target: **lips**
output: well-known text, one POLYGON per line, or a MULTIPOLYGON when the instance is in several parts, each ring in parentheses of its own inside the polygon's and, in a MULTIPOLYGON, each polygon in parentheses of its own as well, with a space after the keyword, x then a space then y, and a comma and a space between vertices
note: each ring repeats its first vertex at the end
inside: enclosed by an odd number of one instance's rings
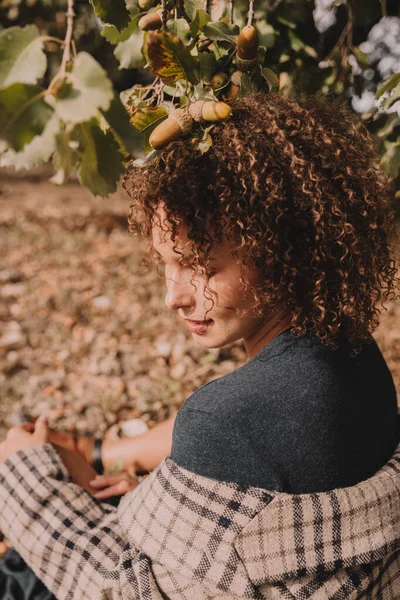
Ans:
POLYGON ((193 320, 185 319, 185 323, 188 329, 193 332, 197 333, 205 331, 213 321, 212 320, 202 321, 197 321, 193 320))

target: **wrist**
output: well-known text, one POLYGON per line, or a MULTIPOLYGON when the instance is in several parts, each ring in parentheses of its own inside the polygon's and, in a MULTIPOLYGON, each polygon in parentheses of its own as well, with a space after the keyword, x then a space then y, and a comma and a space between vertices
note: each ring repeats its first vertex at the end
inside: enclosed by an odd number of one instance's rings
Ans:
POLYGON ((106 471, 111 469, 116 466, 118 469, 134 471, 140 470, 145 470, 141 464, 138 456, 136 440, 130 438, 128 439, 121 439, 116 441, 106 440, 103 441, 101 451, 102 462, 106 471))
POLYGON ((94 446, 94 439, 89 437, 85 437, 75 436, 75 450, 78 455, 86 461, 89 465, 93 466, 94 452, 93 454, 94 446))

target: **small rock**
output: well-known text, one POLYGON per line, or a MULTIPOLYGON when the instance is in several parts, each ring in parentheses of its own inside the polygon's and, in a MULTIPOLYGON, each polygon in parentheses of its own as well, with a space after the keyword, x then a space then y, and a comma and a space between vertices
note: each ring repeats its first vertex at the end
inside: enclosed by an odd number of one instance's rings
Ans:
POLYGON ((5 283, 15 283, 21 281, 22 277, 20 273, 14 269, 10 268, 11 269, 6 269, 0 270, 0 283, 4 284, 5 283))
POLYGON ((176 364, 172 367, 171 368, 169 373, 171 378, 175 380, 179 380, 183 378, 186 373, 186 365, 182 362, 176 364))
POLYGON ((6 359, 10 364, 14 364, 13 365, 17 363, 19 359, 19 357, 18 353, 14 350, 11 351, 6 354, 6 359))
POLYGON ((14 318, 18 318, 20 317, 22 313, 22 309, 20 305, 17 303, 13 303, 9 308, 11 314, 14 318))
POLYGON ((96 308, 100 310, 109 310, 111 307, 111 303, 112 305, 110 298, 106 296, 98 296, 93 299, 93 303, 96 308))
POLYGON ((127 421, 122 422, 119 424, 121 431, 123 437, 134 437, 143 433, 147 431, 148 427, 146 423, 141 419, 132 419, 127 421))
POLYGON ((15 298, 20 297, 24 295, 26 290, 26 286, 24 284, 20 283, 8 283, 3 286, 1 290, 1 296, 4 298, 15 298))
POLYGON ((26 340, 24 336, 20 331, 14 330, 10 330, 3 335, 0 339, 0 348, 8 350, 16 350, 23 347, 26 343, 26 340))
POLYGON ((155 347, 155 354, 156 356, 160 356, 166 358, 170 356, 172 350, 172 346, 170 342, 158 342, 155 347))

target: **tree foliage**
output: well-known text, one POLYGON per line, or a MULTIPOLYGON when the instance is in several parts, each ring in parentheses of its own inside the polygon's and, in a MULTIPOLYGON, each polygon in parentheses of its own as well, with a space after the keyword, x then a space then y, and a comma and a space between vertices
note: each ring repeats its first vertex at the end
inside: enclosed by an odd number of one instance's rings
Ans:
MULTIPOLYGON (((324 16, 332 20, 329 26, 319 25, 314 0, 213 0, 164 0, 130 0, 46 1, 0 0, 0 17, 4 27, 0 31, 0 166, 29 168, 51 159, 56 171, 52 181, 61 185, 71 173, 77 173, 81 182, 95 194, 106 196, 115 190, 121 174, 129 161, 145 162, 157 151, 151 144, 151 135, 162 122, 197 101, 229 102, 233 93, 245 94, 254 89, 271 90, 296 97, 311 92, 344 96, 350 104, 367 90, 376 95, 376 103, 363 111, 362 117, 375 135, 384 166, 398 185, 400 178, 400 75, 395 71, 382 78, 376 61, 363 49, 373 28, 391 18, 399 21, 397 2, 373 0, 367 5, 357 0, 334 0, 324 16), (244 68, 238 59, 238 38, 246 23, 255 26, 258 34, 258 49, 251 68, 244 68), (97 56, 95 48, 82 41, 90 28, 95 41, 101 36, 124 74, 123 81, 109 66, 109 57, 97 56), (82 26, 82 14, 86 15, 91 14, 90 27, 82 26), (157 24, 151 28, 143 25, 143 19, 157 24)), ((193 126, 194 142, 203 153, 212 146, 212 124, 199 120, 193 126)))

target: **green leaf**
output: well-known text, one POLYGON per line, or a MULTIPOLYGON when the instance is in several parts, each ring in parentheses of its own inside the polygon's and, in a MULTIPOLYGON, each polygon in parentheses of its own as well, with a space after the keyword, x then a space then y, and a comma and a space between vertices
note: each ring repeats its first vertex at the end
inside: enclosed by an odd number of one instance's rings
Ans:
POLYGON ((217 68, 217 59, 213 53, 204 52, 200 52, 198 57, 200 64, 200 76, 202 80, 206 82, 210 81, 217 68))
POLYGON ((198 9, 194 18, 190 24, 190 31, 193 39, 211 19, 210 15, 204 10, 200 10, 198 9))
POLYGON ((49 105, 43 100, 43 90, 37 86, 19 83, 16 83, 0 91, 0 138, 6 141, 10 147, 18 152, 35 137, 42 134, 46 124, 53 112, 49 105))
POLYGON ((115 134, 119 137, 126 148, 132 155, 138 155, 143 154, 144 150, 141 136, 137 129, 131 125, 129 115, 125 107, 116 93, 115 95, 109 109, 103 113, 105 118, 115 134))
POLYGON ((60 128, 60 121, 54 112, 46 124, 42 134, 35 137, 19 152, 10 149, 0 157, 0 166, 4 167, 9 166, 13 166, 18 170, 22 168, 29 169, 49 160, 56 148, 56 136, 59 132, 60 128))
POLYGON ((270 93, 272 91, 278 91, 279 89, 279 80, 277 76, 271 69, 266 67, 267 68, 262 68, 261 72, 262 76, 266 81, 268 85, 270 93))
POLYGON ((214 124, 205 129, 203 133, 203 135, 201 139, 195 143, 193 143, 194 148, 198 149, 202 155, 203 154, 206 153, 211 147, 213 144, 212 138, 209 132, 214 126, 214 124))
POLYGON ((392 90, 393 89, 400 83, 400 71, 399 73, 395 73, 380 87, 378 89, 375 95, 376 98, 378 99, 385 93, 392 90))
POLYGON ((89 54, 85 52, 81 52, 76 56, 71 73, 67 73, 67 81, 58 93, 54 103, 55 109, 60 118, 65 122, 70 123, 86 122, 96 115, 99 109, 107 111, 114 96, 113 86, 106 73, 97 61, 89 54))
POLYGON ((369 65, 369 60, 368 55, 361 51, 359 47, 353 46, 352 48, 353 54, 355 57, 358 63, 363 69, 367 69, 369 65))
POLYGON ((384 110, 388 110, 393 104, 399 100, 400 100, 400 84, 398 84, 396 88, 395 88, 390 96, 384 99, 381 103, 379 107, 380 108, 384 110))
MULTIPOLYGON (((216 95, 215 91, 209 86, 205 85, 203 81, 202 81, 195 87, 195 91, 194 98, 197 99, 206 99, 214 101, 218 101, 218 97, 216 95)), ((229 81, 228 79, 227 85, 229 85, 229 81)), ((219 89, 223 89, 222 87, 219 89)))
POLYGON ((400 171, 400 138, 398 138, 396 142, 386 142, 386 151, 382 157, 382 162, 388 174, 396 178, 400 171))
POLYGON ((146 152, 153 150, 149 143, 149 139, 150 135, 157 125, 159 124, 168 117, 168 111, 163 106, 157 106, 159 107, 151 108, 139 109, 134 112, 131 118, 131 122, 140 133, 142 136, 143 142, 146 152))
POLYGON ((277 21, 284 25, 290 29, 296 29, 296 23, 295 23, 292 21, 283 17, 284 16, 277 16, 277 21))
POLYGON ((240 29, 238 25, 230 25, 224 22, 211 22, 204 25, 203 30, 204 35, 208 38, 212 40, 233 42, 236 41, 240 32, 240 29))
POLYGON ((289 30, 288 33, 288 37, 290 45, 293 51, 297 53, 301 51, 304 47, 304 42, 299 38, 297 34, 295 34, 293 30, 289 30))
POLYGON ((102 21, 114 25, 119 30, 120 30, 129 25, 130 15, 126 5, 125 0, 90 0, 90 2, 94 8, 96 15, 102 21))
POLYGON ((212 51, 216 58, 219 60, 223 58, 229 54, 229 50, 221 44, 219 44, 216 41, 213 45, 213 49, 212 51))
POLYGON ((117 44, 124 41, 128 40, 131 35, 138 29, 138 25, 139 15, 134 15, 131 19, 127 27, 123 28, 120 32, 114 25, 105 24, 101 31, 101 35, 108 41, 113 44, 117 44))
POLYGON ((264 19, 258 21, 256 25, 259 37, 259 45, 264 47, 268 49, 273 47, 275 42, 276 33, 273 27, 264 19))
POLYGON ((144 42, 144 32, 138 28, 136 28, 127 40, 119 42, 114 51, 114 55, 118 60, 120 64, 118 69, 138 69, 144 66, 146 61, 142 50, 144 42))
POLYGON ((75 138, 79 129, 76 126, 72 132, 66 131, 66 130, 59 133, 56 137, 56 148, 53 157, 53 164, 56 169, 56 174, 49 180, 54 184, 61 185, 65 182, 69 174, 78 169, 80 159, 79 152, 78 154, 79 143, 75 138))
POLYGON ((178 19, 169 19, 166 24, 169 31, 178 38, 186 45, 189 41, 191 36, 188 22, 183 17, 178 19))
MULTIPOLYGON (((179 86, 175 84, 176 85, 170 86, 165 85, 163 89, 163 92, 168 95, 172 97, 178 98, 181 97, 184 93, 184 86, 183 89, 179 86)), ((185 80, 184 83, 185 85, 185 80)))
POLYGON ((262 65, 264 62, 266 54, 266 48, 263 46, 259 46, 257 50, 257 59, 259 64, 262 65))
POLYGON ((152 72, 160 77, 162 81, 168 85, 172 85, 179 79, 186 79, 191 83, 196 84, 199 80, 198 72, 199 68, 199 60, 195 57, 191 55, 189 50, 179 39, 168 32, 163 31, 157 32, 149 31, 147 41, 147 54, 152 72))
POLYGON ((204 7, 204 0, 184 0, 184 8, 187 14, 191 21, 195 20, 196 13, 198 10, 202 10, 204 7))
POLYGON ((123 156, 119 150, 119 146, 113 135, 109 130, 105 134, 101 129, 97 120, 93 119, 90 122, 79 124, 79 136, 81 156, 81 160, 78 175, 81 183, 90 189, 94 195, 99 195, 106 198, 110 193, 115 191, 121 175, 124 171, 123 156))
POLYGON ((247 95, 253 92, 259 92, 258 87, 256 83, 251 77, 248 73, 243 73, 240 83, 240 95, 242 96, 247 95))
POLYGON ((390 135, 396 127, 400 125, 400 116, 397 115, 397 113, 391 113, 386 116, 386 121, 382 128, 377 131, 375 135, 378 138, 384 139, 390 135))
POLYGON ((0 88, 6 87, 18 82, 20 83, 35 84, 45 73, 47 66, 47 59, 42 49, 43 45, 43 38, 39 37, 39 32, 35 25, 30 25, 24 28, 14 27, 3 29, 0 33, 0 88))
POLYGON ((371 27, 373 23, 376 23, 381 17, 381 8, 380 3, 376 0, 368 2, 364 0, 347 0, 348 13, 349 13, 351 22, 357 27, 371 27))

